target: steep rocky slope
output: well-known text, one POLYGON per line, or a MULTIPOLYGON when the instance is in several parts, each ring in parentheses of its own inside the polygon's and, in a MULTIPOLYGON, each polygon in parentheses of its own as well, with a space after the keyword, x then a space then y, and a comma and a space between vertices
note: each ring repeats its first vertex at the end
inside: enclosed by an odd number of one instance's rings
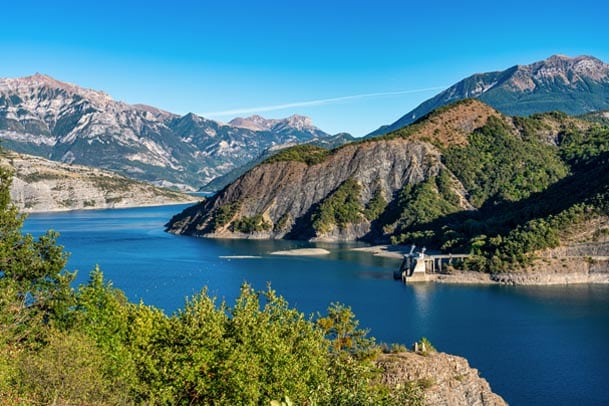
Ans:
POLYGON ((275 145, 322 139, 328 135, 314 126, 307 117, 295 116, 279 120, 267 120, 259 118, 260 124, 255 128, 250 125, 227 125, 192 114, 181 116, 144 105, 130 105, 114 100, 107 94, 58 81, 45 75, 38 74, 28 77, 13 79, 0 79, 0 137, 6 147, 16 151, 40 156, 60 162, 81 164, 112 170, 134 178, 160 185, 171 186, 194 191, 217 177, 258 157, 262 152, 275 145))
POLYGON ((282 160, 281 156, 254 168, 231 184, 212 199, 175 217, 169 226, 170 232, 201 236, 205 235, 225 237, 244 236, 230 226, 237 219, 256 219, 260 226, 252 236, 261 237, 331 240, 352 240, 364 237, 373 232, 373 223, 377 218, 362 218, 343 227, 333 226, 324 233, 314 229, 312 225, 317 208, 348 181, 354 181, 361 188, 357 202, 363 209, 381 197, 387 201, 394 201, 405 186, 420 184, 430 179, 435 180, 441 175, 454 199, 454 209, 467 210, 474 208, 467 198, 467 192, 463 185, 451 172, 442 161, 442 142, 445 146, 467 144, 467 134, 477 128, 484 126, 491 116, 510 124, 508 119, 484 104, 474 101, 468 101, 438 114, 409 131, 409 135, 345 145, 333 151, 318 163, 296 162, 290 159, 282 160))
POLYGON ((452 355, 434 352, 425 356, 412 352, 404 352, 395 354, 383 354, 376 362, 382 372, 382 382, 390 387, 403 386, 413 382, 419 382, 423 388, 424 405, 443 405, 450 406, 455 405, 498 406, 507 404, 500 396, 492 392, 489 384, 485 379, 480 377, 477 370, 470 367, 466 359, 452 355))
POLYGON ((549 111, 561 111, 572 115, 576 115, 609 108, 609 65, 593 57, 583 56, 572 58, 560 55, 555 55, 547 59, 527 65, 517 65, 503 71, 475 74, 459 82, 425 102, 393 123, 379 128, 368 136, 373 136, 385 134, 411 124, 438 107, 466 98, 478 98, 505 114, 520 116, 549 111))
POLYGON ((0 164, 10 167, 14 174, 11 190, 12 201, 21 211, 28 212, 60 211, 82 209, 115 208, 187 203, 198 201, 194 197, 181 193, 161 188, 145 183, 132 180, 111 172, 78 165, 64 164, 29 155, 3 151, 0 155, 0 164))
MULTIPOLYGON (((264 151, 260 156, 242 166, 233 169, 227 173, 217 177, 207 184, 200 188, 200 192, 214 193, 224 188, 245 173, 268 158, 286 149, 299 144, 293 143, 272 146, 264 151)), ((302 143, 304 144, 318 146, 327 149, 332 149, 350 142, 354 141, 354 137, 347 133, 340 133, 335 135, 315 138, 302 143)))
MULTIPOLYGON (((370 201, 377 189, 390 196, 406 183, 418 183, 438 173, 442 167, 437 150, 428 145, 409 143, 396 140, 359 145, 350 145, 334 153, 324 162, 314 165, 298 162, 279 162, 257 166, 229 186, 208 202, 187 212, 172 222, 171 232, 193 235, 229 236, 235 234, 229 227, 233 218, 254 217, 261 214, 275 229, 255 233, 260 237, 293 238, 306 239, 315 237, 310 227, 310 211, 348 179, 353 178, 363 185, 362 198, 364 202, 370 201), (216 214, 235 204, 239 205, 224 224, 217 222, 216 214)), ((338 239, 352 240, 363 236, 370 230, 370 224, 362 224, 361 227, 349 227, 332 236, 338 239)))

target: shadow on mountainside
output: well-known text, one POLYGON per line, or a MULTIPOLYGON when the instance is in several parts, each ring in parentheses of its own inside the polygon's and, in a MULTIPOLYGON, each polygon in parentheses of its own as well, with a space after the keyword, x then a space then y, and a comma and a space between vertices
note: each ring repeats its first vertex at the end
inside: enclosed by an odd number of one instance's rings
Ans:
MULTIPOLYGON (((487 235, 506 234, 511 230, 533 219, 555 215, 567 209, 576 204, 589 201, 609 187, 609 151, 591 160, 585 164, 572 169, 574 173, 549 186, 546 190, 532 194, 528 197, 518 201, 508 201, 497 198, 491 198, 477 211, 462 211, 443 216, 433 221, 416 225, 403 231, 412 232, 430 230, 434 231, 436 236, 430 243, 430 247, 438 248, 441 244, 442 235, 447 230, 456 231, 460 233, 467 239, 483 234, 487 235)), ((384 237, 382 228, 383 224, 391 224, 399 219, 399 210, 394 198, 388 207, 378 220, 373 222, 371 231, 361 239, 373 243, 388 243, 387 237, 384 237)))

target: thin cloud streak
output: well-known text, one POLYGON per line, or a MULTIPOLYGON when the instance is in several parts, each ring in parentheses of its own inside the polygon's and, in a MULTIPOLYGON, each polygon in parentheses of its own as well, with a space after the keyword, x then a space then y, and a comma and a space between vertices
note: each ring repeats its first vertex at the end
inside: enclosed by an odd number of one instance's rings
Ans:
POLYGON ((391 96, 425 92, 445 89, 446 85, 427 88, 388 92, 383 92, 363 94, 346 96, 331 98, 289 103, 276 105, 254 107, 212 112, 201 113, 200 115, 205 117, 222 116, 232 116, 241 114, 245 114, 280 110, 298 107, 316 106, 336 103, 345 101, 349 101, 361 99, 391 96))

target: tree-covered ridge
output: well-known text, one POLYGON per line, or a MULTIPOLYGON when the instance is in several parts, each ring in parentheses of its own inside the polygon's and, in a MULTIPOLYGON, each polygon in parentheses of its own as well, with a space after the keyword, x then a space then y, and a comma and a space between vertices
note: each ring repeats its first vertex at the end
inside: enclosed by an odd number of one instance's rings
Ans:
POLYGON ((262 164, 267 164, 279 162, 293 161, 306 163, 308 165, 312 165, 322 163, 330 151, 324 148, 309 144, 303 144, 287 148, 272 156, 263 161, 262 164))
POLYGON ((351 147, 358 144, 393 140, 398 139, 406 139, 424 141, 440 147, 445 147, 467 143, 467 134, 472 129, 482 127, 490 117, 501 117, 502 115, 490 107, 475 99, 464 99, 434 110, 410 125, 384 135, 372 138, 363 138, 341 144, 330 150, 311 144, 296 145, 285 149, 263 161, 261 164, 290 161, 307 163, 307 165, 314 165, 322 162, 342 149, 351 147))
POLYGON ((519 137, 510 134, 503 124, 491 119, 488 125, 471 134, 469 146, 450 149, 444 153, 445 164, 469 190, 471 201, 479 210, 458 212, 434 219, 418 226, 414 225, 410 231, 394 238, 394 242, 417 241, 449 251, 459 250, 475 254, 464 266, 474 269, 494 272, 517 269, 531 263, 537 251, 558 246, 564 233, 578 224, 609 213, 607 209, 609 179, 608 174, 609 128, 597 125, 573 125, 573 119, 563 114, 550 113, 527 118, 514 120, 521 132, 519 137), (554 146, 539 136, 545 132, 548 119, 557 128, 554 146))
POLYGON ((382 384, 372 359, 382 350, 358 325, 350 308, 333 303, 325 316, 307 317, 292 307, 269 287, 263 291, 256 291, 244 284, 240 295, 232 307, 209 296, 206 290, 186 301, 184 308, 170 316, 149 305, 129 303, 124 294, 105 279, 98 268, 92 270, 88 283, 75 288, 70 286, 75 274, 64 271, 67 255, 55 242, 56 234, 51 232, 37 239, 21 233, 23 218, 10 203, 9 189, 11 174, 0 167, 0 404, 157 404, 161 405, 192 404, 269 404, 273 401, 290 399, 295 404, 339 405, 422 404, 424 382, 414 381, 401 386, 382 384))
POLYGON ((522 138, 514 136, 513 131, 503 121, 491 116, 486 125, 470 134, 468 146, 448 148, 443 155, 445 164, 463 184, 470 193, 470 202, 476 207, 480 207, 490 199, 494 201, 516 201, 527 197, 531 194, 546 189, 549 185, 566 176, 569 168, 560 158, 556 148, 541 141, 527 131, 522 138))
MULTIPOLYGON (((442 171, 436 176, 414 185, 405 185, 395 197, 382 217, 383 229, 393 243, 417 243, 451 252, 471 252, 475 256, 464 264, 468 268, 494 272, 514 269, 530 264, 536 251, 561 245, 561 237, 570 227, 608 213, 604 203, 609 197, 605 191, 609 185, 607 158, 609 149, 609 127, 582 121, 562 113, 553 112, 506 120, 496 116, 489 116, 486 124, 470 133, 466 145, 454 145, 442 148, 442 160, 446 168, 465 188, 468 201, 477 210, 463 210, 447 172, 442 171)), ((441 112, 432 112, 416 124, 370 141, 412 135, 420 124, 441 112)))

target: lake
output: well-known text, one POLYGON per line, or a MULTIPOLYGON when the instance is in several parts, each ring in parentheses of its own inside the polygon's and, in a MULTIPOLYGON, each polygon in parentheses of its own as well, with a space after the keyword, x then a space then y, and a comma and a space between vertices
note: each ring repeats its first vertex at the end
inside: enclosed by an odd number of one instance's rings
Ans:
POLYGON ((408 286, 393 280, 392 273, 400 262, 350 250, 354 244, 314 244, 293 241, 213 240, 170 235, 163 231, 163 225, 186 205, 132 209, 83 211, 29 215, 23 230, 38 235, 51 228, 62 233, 59 242, 71 254, 68 270, 79 270, 77 284, 86 282, 89 271, 98 263, 106 276, 133 301, 141 300, 171 313, 183 305, 185 297, 196 293, 206 286, 211 294, 232 303, 245 281, 262 290, 268 282, 295 307, 307 314, 325 311, 331 302, 341 302, 352 307, 362 327, 368 328, 378 341, 409 345, 424 335, 441 351, 463 356, 490 382, 493 390, 515 405, 609 404, 609 390, 606 382, 609 377, 609 285, 589 285, 560 287, 457 286, 429 284, 408 286), (271 251, 315 246, 329 249, 332 254, 322 257, 282 257, 269 255, 271 251))

